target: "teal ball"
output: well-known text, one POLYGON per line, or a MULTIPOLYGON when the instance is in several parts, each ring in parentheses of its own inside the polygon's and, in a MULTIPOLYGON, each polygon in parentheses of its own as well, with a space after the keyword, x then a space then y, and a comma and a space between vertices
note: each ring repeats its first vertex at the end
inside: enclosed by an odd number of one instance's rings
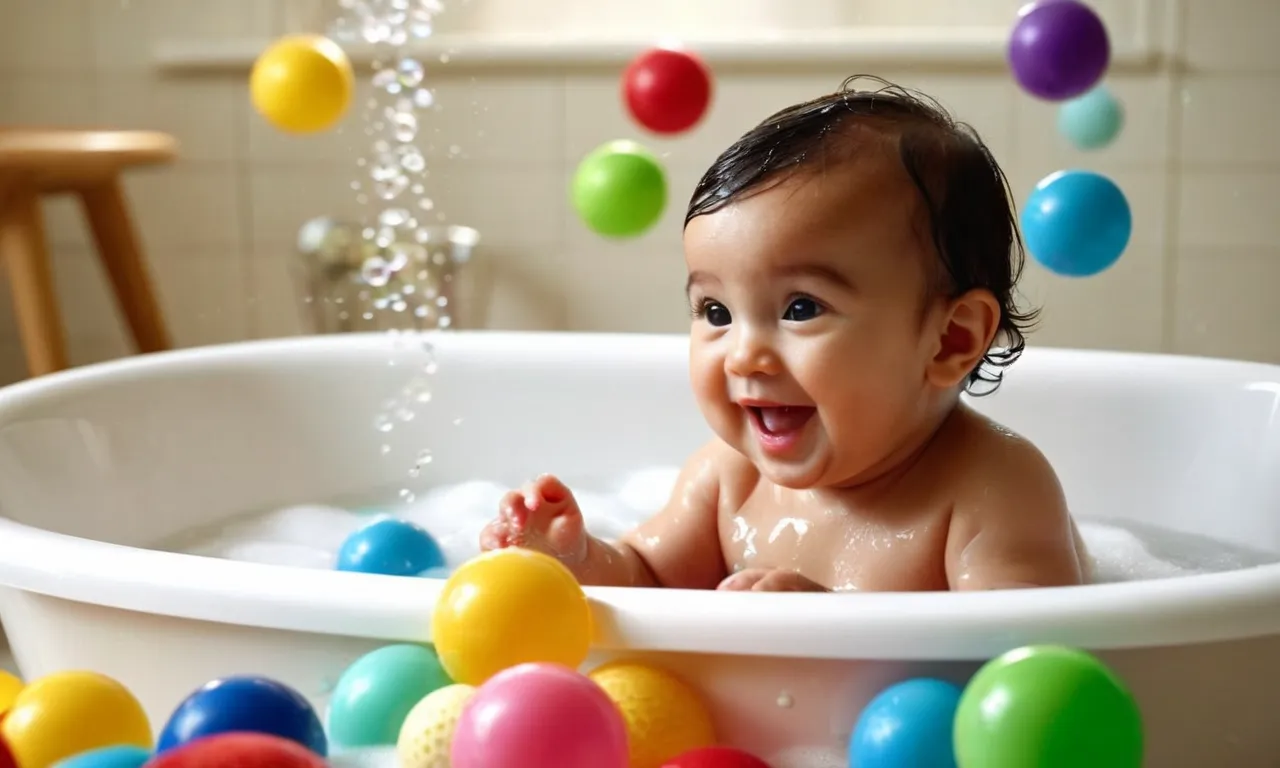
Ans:
POLYGON ((343 748, 395 745, 402 725, 411 709, 428 694, 453 682, 445 671, 433 649, 417 644, 396 644, 383 647, 364 655, 345 670, 332 693, 327 716, 330 740, 343 748))
POLYGON ((1083 95, 1060 104, 1058 112, 1058 132, 1080 150, 1094 150, 1106 147, 1116 139, 1124 125, 1124 108, 1105 86, 1098 86, 1083 95))

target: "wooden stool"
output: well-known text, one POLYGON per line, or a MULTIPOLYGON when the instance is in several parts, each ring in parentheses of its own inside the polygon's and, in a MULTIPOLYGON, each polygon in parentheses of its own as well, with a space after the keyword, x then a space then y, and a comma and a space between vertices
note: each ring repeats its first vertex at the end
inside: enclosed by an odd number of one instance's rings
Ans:
POLYGON ((125 168, 170 162, 176 155, 176 140, 163 133, 136 131, 105 131, 23 128, 0 128, 0 255, 7 269, 16 317, 31 377, 68 368, 64 328, 59 312, 40 205, 43 195, 73 193, 79 198, 116 299, 140 353, 168 350, 171 343, 155 296, 119 178, 125 168))

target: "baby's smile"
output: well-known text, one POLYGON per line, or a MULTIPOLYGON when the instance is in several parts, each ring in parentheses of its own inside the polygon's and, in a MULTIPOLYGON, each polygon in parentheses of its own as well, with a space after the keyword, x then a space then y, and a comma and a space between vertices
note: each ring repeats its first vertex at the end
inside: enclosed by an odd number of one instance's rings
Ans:
POLYGON ((817 411, 813 406, 788 405, 758 400, 744 400, 739 402, 747 413, 760 445, 766 453, 777 456, 782 456, 794 450, 798 445, 806 427, 817 411))

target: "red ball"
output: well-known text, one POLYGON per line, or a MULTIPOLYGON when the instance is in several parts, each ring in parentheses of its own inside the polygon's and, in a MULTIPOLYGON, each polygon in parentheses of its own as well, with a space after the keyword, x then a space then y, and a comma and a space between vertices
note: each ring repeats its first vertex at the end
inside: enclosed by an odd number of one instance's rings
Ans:
POLYGON ((147 762, 143 768, 330 768, 327 761, 297 742, 268 734, 243 732, 228 732, 196 739, 176 748, 163 752, 147 762))
POLYGON ((18 768, 16 761, 4 739, 0 736, 0 768, 18 768))
POLYGON ((622 79, 624 100, 633 118, 646 129, 659 134, 675 134, 692 128, 706 112, 712 96, 712 81, 710 72, 700 59, 690 53, 667 49, 653 49, 638 56, 627 66, 622 79))
POLYGON ((729 747, 714 746, 693 749, 663 763, 661 768, 771 768, 763 760, 741 750, 729 747))

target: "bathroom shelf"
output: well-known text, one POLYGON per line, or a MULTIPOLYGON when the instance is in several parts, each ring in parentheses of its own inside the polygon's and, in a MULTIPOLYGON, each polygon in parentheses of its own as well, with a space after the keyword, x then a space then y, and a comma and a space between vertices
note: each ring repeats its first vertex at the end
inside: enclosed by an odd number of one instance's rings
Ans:
MULTIPOLYGON (((452 33, 407 46, 404 50, 425 62, 446 62, 449 70, 500 68, 545 68, 564 69, 621 66, 639 51, 654 45, 673 44, 697 51, 711 66, 742 68, 863 64, 924 68, 1004 66, 1008 29, 983 27, 960 28, 860 27, 751 36, 711 37, 665 41, 651 36, 550 36, 543 34, 452 33)), ((162 41, 153 50, 153 64, 163 72, 177 74, 248 72, 258 54, 270 44, 270 38, 205 41, 175 39, 162 41)), ((1142 31, 1132 39, 1114 42, 1112 70, 1136 71, 1161 64, 1162 54, 1142 31)), ((373 46, 345 46, 355 65, 364 70, 374 58, 373 46)))

